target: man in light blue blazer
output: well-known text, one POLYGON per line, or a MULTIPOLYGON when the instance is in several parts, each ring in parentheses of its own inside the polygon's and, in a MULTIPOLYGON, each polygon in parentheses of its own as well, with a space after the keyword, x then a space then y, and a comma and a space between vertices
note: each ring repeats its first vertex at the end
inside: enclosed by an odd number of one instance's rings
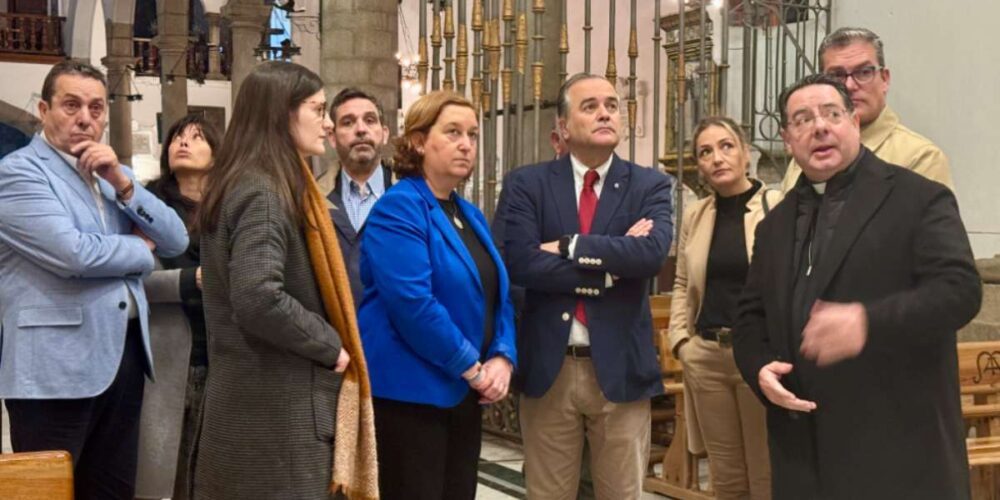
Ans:
POLYGON ((141 281, 154 267, 153 252, 166 258, 182 253, 189 242, 185 228, 176 213, 143 188, 107 145, 99 143, 108 117, 106 78, 93 66, 67 60, 54 66, 44 81, 39 111, 44 130, 27 145, 0 161, 0 398, 5 400, 10 417, 12 445, 15 451, 63 449, 72 453, 76 498, 133 498, 139 418, 145 375, 153 375, 147 326, 147 303, 141 281))

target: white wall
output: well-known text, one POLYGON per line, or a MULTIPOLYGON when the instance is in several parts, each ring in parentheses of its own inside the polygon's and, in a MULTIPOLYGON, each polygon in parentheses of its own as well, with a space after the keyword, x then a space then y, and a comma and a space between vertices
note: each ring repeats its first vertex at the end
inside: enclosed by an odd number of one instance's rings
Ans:
POLYGON ((834 2, 833 28, 851 25, 867 27, 878 33, 885 43, 886 62, 892 76, 888 102, 899 114, 904 124, 934 141, 949 156, 961 211, 977 258, 986 258, 1000 253, 1000 171, 996 167, 1000 138, 998 86, 1000 82, 1000 65, 996 65, 995 20, 1000 17, 1000 2, 974 0, 955 0, 948 2, 901 0, 838 0, 834 2))
POLYGON ((0 99, 38 117, 38 102, 41 97, 41 90, 44 79, 52 65, 9 62, 0 62, 0 75, 9 75, 2 78, 4 82, 0 91, 0 99))
MULTIPOLYGON (((132 129, 134 137, 132 164, 140 178, 144 181, 159 177, 159 164, 160 146, 157 142, 156 115, 162 111, 161 86, 159 78, 153 77, 140 77, 135 79, 134 84, 139 94, 143 94, 143 99, 132 103, 132 129)), ((226 111, 227 124, 232 112, 229 81, 206 81, 202 86, 192 80, 188 80, 188 98, 190 106, 201 106, 224 107, 226 111)))

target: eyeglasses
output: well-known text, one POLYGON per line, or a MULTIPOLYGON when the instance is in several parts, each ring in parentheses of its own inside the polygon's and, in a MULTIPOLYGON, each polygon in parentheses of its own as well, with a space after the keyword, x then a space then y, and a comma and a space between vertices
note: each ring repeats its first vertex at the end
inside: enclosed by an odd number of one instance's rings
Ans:
MULTIPOLYGON (((816 124, 816 115, 809 111, 803 111, 794 115, 789 122, 788 126, 794 134, 799 134, 813 130, 816 124)), ((832 105, 819 108, 819 116, 827 123, 833 125, 838 125, 848 117, 849 113, 846 109, 832 105)))
POLYGON ((874 78, 874 76, 884 68, 879 66, 870 65, 855 70, 849 73, 842 70, 828 72, 827 75, 846 84, 848 77, 850 77, 854 79, 856 83, 863 84, 871 82, 874 78))

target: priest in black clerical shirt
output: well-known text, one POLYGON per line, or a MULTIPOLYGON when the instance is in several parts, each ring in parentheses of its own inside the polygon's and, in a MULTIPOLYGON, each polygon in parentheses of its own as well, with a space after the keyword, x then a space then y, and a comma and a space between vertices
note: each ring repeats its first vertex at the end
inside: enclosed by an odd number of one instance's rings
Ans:
POLYGON ((957 370, 956 331, 978 312, 983 291, 953 193, 946 186, 884 162, 861 145, 859 120, 844 84, 823 75, 805 77, 785 90, 780 99, 783 140, 804 173, 797 186, 758 227, 754 256, 734 330, 734 354, 743 377, 766 405, 775 499, 967 499, 970 493, 957 370))

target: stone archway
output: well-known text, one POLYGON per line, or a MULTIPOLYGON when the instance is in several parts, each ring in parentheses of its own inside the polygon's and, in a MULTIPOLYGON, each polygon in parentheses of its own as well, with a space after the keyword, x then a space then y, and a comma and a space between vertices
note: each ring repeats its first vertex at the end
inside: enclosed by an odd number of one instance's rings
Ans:
POLYGON ((40 123, 37 117, 23 110, 4 101, 0 100, 0 158, 27 144, 33 135, 40 127, 40 123))
POLYGON ((0 100, 0 123, 3 123, 18 130, 29 137, 40 129, 40 120, 34 115, 16 106, 14 106, 4 101, 0 100))

